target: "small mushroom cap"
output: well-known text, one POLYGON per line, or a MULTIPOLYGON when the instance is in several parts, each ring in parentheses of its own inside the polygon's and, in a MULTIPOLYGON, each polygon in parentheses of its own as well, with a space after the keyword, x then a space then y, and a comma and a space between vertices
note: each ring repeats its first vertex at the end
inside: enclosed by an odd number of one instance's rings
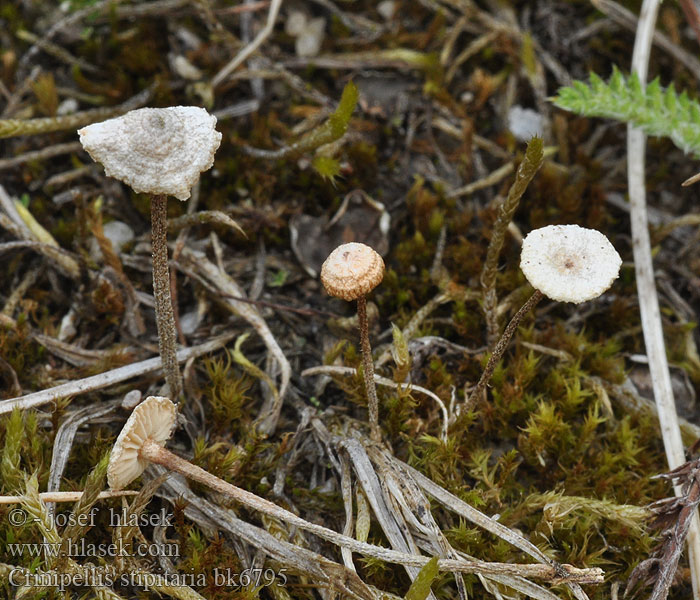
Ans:
POLYGON ((131 111, 120 117, 87 126, 78 131, 81 143, 94 161, 103 164, 106 174, 128 184, 135 192, 174 196, 181 200, 189 199, 192 188, 201 173, 211 167, 222 136, 215 130, 216 118, 202 108, 179 106, 166 108, 144 108, 131 111))
POLYGON ((139 457, 139 453, 145 441, 149 439, 163 446, 171 435, 176 423, 177 408, 167 397, 149 396, 134 409, 119 435, 111 452, 107 472, 108 484, 111 490, 121 490, 140 475, 149 463, 139 457))
POLYGON ((531 231, 523 241, 520 265, 521 269, 532 286, 553 300, 565 302, 580 303, 597 297, 607 290, 618 276, 622 261, 619 255, 606 236, 596 230, 584 228, 577 225, 551 225, 531 231))
POLYGON ((384 274, 384 262, 380 255, 370 247, 361 243, 353 242, 341 245, 331 252, 321 268, 321 280, 328 294, 349 301, 354 300, 366 294, 376 287, 382 281, 384 274))

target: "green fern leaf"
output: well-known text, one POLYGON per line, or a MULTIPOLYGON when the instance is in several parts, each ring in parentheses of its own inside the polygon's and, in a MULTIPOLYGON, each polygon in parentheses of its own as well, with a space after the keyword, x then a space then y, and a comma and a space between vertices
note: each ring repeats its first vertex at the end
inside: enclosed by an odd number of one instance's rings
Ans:
POLYGON ((690 99, 685 91, 678 95, 672 85, 664 90, 657 78, 644 87, 635 73, 627 78, 615 67, 608 83, 592 72, 590 76, 590 85, 580 81, 574 81, 571 86, 560 89, 553 102, 556 106, 584 116, 609 118, 632 124, 640 128, 648 135, 666 137, 670 138, 675 145, 688 153, 700 158, 700 105, 697 101, 690 99))

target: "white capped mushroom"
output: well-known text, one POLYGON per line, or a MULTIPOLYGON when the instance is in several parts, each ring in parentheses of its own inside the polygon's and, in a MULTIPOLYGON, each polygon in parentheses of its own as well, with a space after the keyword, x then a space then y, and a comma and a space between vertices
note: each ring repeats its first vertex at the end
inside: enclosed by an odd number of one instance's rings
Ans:
POLYGON ((533 287, 551 299, 564 302, 580 303, 598 297, 609 288, 617 277, 622 261, 619 255, 606 236, 596 230, 584 228, 577 225, 551 225, 531 231, 523 241, 520 266, 526 277, 533 287))
POLYGON ((531 231, 523 241, 520 266, 527 279, 536 290, 533 294, 511 319, 495 346, 480 378, 467 401, 467 406, 472 406, 481 396, 512 336, 524 316, 545 296, 557 301, 579 303, 596 298, 608 289, 618 275, 622 260, 607 238, 600 232, 575 225, 551 225, 531 231))
POLYGON ((135 192, 151 194, 152 253, 155 308, 160 355, 170 395, 177 400, 182 387, 176 352, 176 332, 170 287, 167 240, 167 198, 170 194, 181 200, 187 200, 201 172, 213 166, 214 155, 221 141, 221 134, 215 130, 216 118, 202 108, 178 106, 166 108, 144 108, 131 111, 121 117, 90 125, 78 130, 82 145, 94 160, 104 165, 106 174, 127 183, 135 192))
POLYGON ((172 195, 183 201, 189 198, 191 189, 201 173, 213 165, 214 155, 221 141, 221 134, 215 130, 216 118, 202 108, 178 106, 166 108, 144 108, 131 111, 120 117, 87 126, 78 131, 82 145, 94 160, 104 165, 106 174, 124 182, 137 192, 158 195, 172 195))

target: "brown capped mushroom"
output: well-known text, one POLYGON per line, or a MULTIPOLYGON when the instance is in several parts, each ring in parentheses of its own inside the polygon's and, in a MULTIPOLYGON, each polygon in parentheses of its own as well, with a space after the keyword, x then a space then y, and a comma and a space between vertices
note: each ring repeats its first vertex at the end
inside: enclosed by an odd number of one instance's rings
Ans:
POLYGON ((370 247, 362 243, 352 242, 338 246, 328 257, 321 267, 321 281, 328 294, 348 301, 357 300, 358 318, 360 332, 364 382, 367 394, 372 439, 377 442, 381 441, 381 432, 378 421, 378 402, 374 380, 374 368, 369 339, 368 322, 366 308, 366 295, 382 281, 385 269, 383 260, 379 254, 370 247))

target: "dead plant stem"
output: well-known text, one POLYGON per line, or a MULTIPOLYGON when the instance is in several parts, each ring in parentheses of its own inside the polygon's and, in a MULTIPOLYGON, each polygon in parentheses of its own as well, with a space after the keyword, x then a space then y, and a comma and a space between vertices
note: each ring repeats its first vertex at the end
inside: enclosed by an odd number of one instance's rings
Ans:
MULTIPOLYGON (((306 520, 271 502, 223 480, 179 457, 155 442, 147 440, 140 449, 140 457, 153 463, 159 464, 188 478, 196 481, 253 509, 286 522, 310 532, 339 546, 346 547, 355 552, 397 564, 421 567, 429 561, 428 557, 410 554, 362 542, 306 520)), ((569 565, 559 565, 555 567, 547 565, 496 563, 458 559, 441 559, 438 563, 440 570, 474 573, 497 574, 506 574, 543 579, 556 582, 573 581, 584 583, 601 583, 603 579, 602 569, 579 569, 569 565)))
MULTIPOLYGON (((627 133, 628 159, 628 179, 633 253, 642 326, 655 400, 658 408, 658 415, 668 463, 671 471, 686 462, 666 354, 660 311, 654 276, 647 216, 645 181, 645 135, 640 129, 628 124, 627 133)), ((660 0, 644 0, 638 22, 632 59, 632 71, 636 73, 642 83, 646 82, 649 58, 660 0)), ((687 538, 694 599, 700 596, 700 522, 696 511, 694 511, 687 538)), ((674 489, 677 496, 682 497, 683 491, 677 484, 674 489)))

